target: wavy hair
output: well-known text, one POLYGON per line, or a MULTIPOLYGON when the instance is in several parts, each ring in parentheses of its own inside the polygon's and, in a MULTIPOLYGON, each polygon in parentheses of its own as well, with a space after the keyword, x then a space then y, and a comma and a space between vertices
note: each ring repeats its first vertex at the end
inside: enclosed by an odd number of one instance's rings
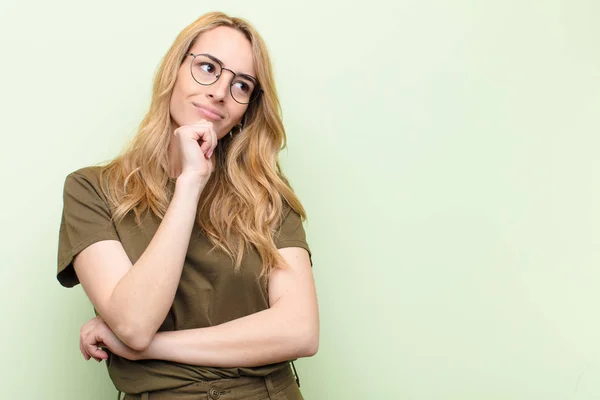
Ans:
POLYGON ((232 258, 235 269, 239 271, 246 247, 253 246, 261 257, 263 265, 260 277, 266 277, 276 268, 286 266, 285 260, 278 253, 273 237, 289 206, 305 220, 306 213, 283 173, 278 162, 279 152, 286 147, 286 136, 282 121, 280 103, 276 92, 271 63, 265 43, 253 26, 243 19, 231 17, 221 12, 211 12, 200 17, 181 32, 163 58, 155 76, 150 107, 132 141, 118 157, 102 168, 100 175, 103 189, 114 210, 113 217, 118 222, 132 212, 138 225, 145 213, 150 212, 163 219, 173 193, 169 191, 169 157, 168 148, 172 135, 170 100, 176 81, 178 69, 199 35, 218 26, 227 26, 242 32, 251 44, 257 78, 263 91, 262 96, 250 104, 243 118, 243 127, 234 135, 222 138, 215 150, 215 169, 204 189, 197 210, 197 222, 214 247, 222 250, 232 258))

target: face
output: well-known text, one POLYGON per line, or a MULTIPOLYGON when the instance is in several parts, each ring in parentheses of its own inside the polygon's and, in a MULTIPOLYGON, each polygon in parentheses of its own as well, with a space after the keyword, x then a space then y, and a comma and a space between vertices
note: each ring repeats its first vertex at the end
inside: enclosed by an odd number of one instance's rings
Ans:
MULTIPOLYGON (((213 58, 202 58, 186 56, 179 70, 170 103, 170 110, 174 128, 184 125, 193 124, 203 119, 211 121, 219 139, 226 135, 232 128, 240 122, 249 105, 237 103, 231 95, 230 86, 234 77, 232 72, 256 78, 251 44, 241 32, 229 27, 217 27, 200 35, 188 53, 209 55, 213 58), (213 66, 219 67, 217 60, 221 62, 223 69, 217 81, 210 85, 206 86, 199 84, 192 76, 190 68, 194 68, 197 79, 200 73, 205 74, 213 73, 213 66), (216 61, 212 64, 205 62, 208 60, 216 61)), ((243 78, 234 82, 234 94, 247 89, 243 83, 248 81, 243 78)))

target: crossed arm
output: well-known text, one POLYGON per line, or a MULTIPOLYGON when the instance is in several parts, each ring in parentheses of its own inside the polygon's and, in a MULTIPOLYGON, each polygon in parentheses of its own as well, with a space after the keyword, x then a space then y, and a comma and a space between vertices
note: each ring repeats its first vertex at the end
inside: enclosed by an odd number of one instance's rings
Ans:
POLYGON ((133 266, 119 241, 100 241, 86 248, 74 259, 76 273, 86 293, 100 315, 84 325, 81 331, 81 350, 85 358, 105 359, 108 355, 97 346, 107 347, 115 354, 131 359, 159 359, 197 365, 221 367, 250 367, 315 355, 319 339, 319 322, 316 292, 308 253, 305 249, 294 247, 278 250, 290 267, 274 270, 269 279, 269 309, 212 327, 169 332, 157 332, 173 301, 180 277, 194 220, 197 202, 190 192, 194 187, 178 181, 174 196, 163 220, 147 249, 133 266))

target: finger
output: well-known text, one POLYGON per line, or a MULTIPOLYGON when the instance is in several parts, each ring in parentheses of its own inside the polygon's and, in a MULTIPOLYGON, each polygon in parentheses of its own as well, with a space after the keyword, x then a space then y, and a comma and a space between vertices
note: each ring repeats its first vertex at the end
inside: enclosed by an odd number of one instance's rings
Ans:
POLYGON ((100 360, 100 356, 97 354, 98 350, 96 343, 86 343, 85 345, 84 343, 84 348, 91 358, 93 358, 97 361, 99 362, 100 360))
POLYGON ((210 141, 204 139, 204 141, 199 140, 198 142, 200 146, 202 152, 206 157, 210 149, 211 145, 210 141))
POLYGON ((208 121, 198 125, 204 130, 205 134, 203 137, 204 142, 208 142, 210 145, 208 151, 205 153, 209 158, 212 153, 218 142, 218 139, 215 131, 213 123, 208 121))
POLYGON ((89 360, 90 356, 89 355, 85 350, 81 338, 80 340, 80 344, 79 342, 80 350, 83 356, 86 361, 89 360))
POLYGON ((203 127, 201 131, 198 132, 199 136, 198 141, 200 144, 201 149, 203 153, 203 154, 207 155, 210 150, 212 146, 213 138, 212 140, 212 135, 210 131, 210 127, 203 127))
POLYGON ((94 345, 94 356, 97 357, 101 360, 108 359, 108 355, 106 351, 102 348, 104 347, 108 347, 103 341, 100 337, 97 337, 95 342, 94 345))
POLYGON ((108 355, 106 351, 99 347, 95 347, 97 348, 94 351, 94 358, 98 361, 104 360, 108 359, 108 355))
POLYGON ((177 134, 183 142, 191 139, 196 141, 200 147, 203 154, 206 158, 206 155, 210 149, 212 142, 210 130, 212 129, 212 124, 208 122, 200 122, 193 125, 186 126, 182 128, 178 128, 177 134))
POLYGON ((101 362, 104 358, 103 356, 106 355, 106 359, 107 357, 106 353, 99 349, 96 344, 92 344, 94 345, 89 346, 89 350, 90 358, 94 358, 97 362, 101 362))
POLYGON ((86 349, 85 344, 90 340, 86 338, 88 337, 88 335, 84 333, 81 333, 80 336, 80 348, 83 355, 86 360, 89 360, 91 357, 89 353, 86 349))
POLYGON ((201 148, 204 154, 206 152, 207 132, 209 129, 209 125, 202 123, 198 123, 193 125, 185 127, 184 129, 180 131, 179 136, 183 139, 188 138, 197 141, 201 148))
POLYGON ((108 359, 108 353, 104 349, 108 347, 102 342, 96 344, 95 355, 96 356, 104 360, 104 359, 108 359))
POLYGON ((97 361, 96 357, 94 357, 88 353, 85 349, 84 347, 83 349, 84 354, 85 352, 84 359, 87 361, 91 359, 92 358, 96 359, 97 361))
POLYGON ((212 138, 212 143, 210 149, 207 154, 207 158, 211 158, 215 149, 218 144, 218 139, 215 129, 214 131, 214 127, 211 126, 211 130, 210 130, 212 138))

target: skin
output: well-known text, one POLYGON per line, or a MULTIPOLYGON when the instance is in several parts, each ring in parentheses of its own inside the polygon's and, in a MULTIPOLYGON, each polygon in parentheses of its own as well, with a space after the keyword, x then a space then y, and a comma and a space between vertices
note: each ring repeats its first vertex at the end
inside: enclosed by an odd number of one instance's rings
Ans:
MULTIPOLYGON (((230 84, 234 75, 229 71, 223 70, 222 75, 214 84, 207 86, 200 85, 192 77, 190 71, 190 64, 193 58, 188 56, 179 68, 177 79, 170 102, 170 110, 172 118, 172 125, 175 133, 180 127, 191 126, 197 126, 202 129, 212 130, 211 135, 214 136, 202 144, 202 151, 210 158, 212 154, 211 145, 217 146, 213 139, 218 140, 225 136, 235 125, 239 124, 248 106, 235 101, 230 94, 230 84), (221 117, 216 119, 211 115, 203 112, 200 107, 208 107, 214 109, 221 117)), ((211 54, 223 62, 223 66, 238 73, 243 73, 256 77, 252 49, 250 43, 242 33, 229 27, 217 27, 200 35, 188 53, 200 54, 205 53, 211 54)), ((181 173, 180 167, 180 148, 176 146, 169 146, 169 154, 172 161, 171 177, 177 177, 181 173)))
MULTIPOLYGON (((268 290, 270 308, 217 326, 171 332, 156 332, 172 304, 179 281, 199 198, 213 170, 212 154, 218 143, 242 118, 247 107, 234 101, 228 89, 232 75, 228 71, 212 86, 201 86, 191 78, 189 67, 192 57, 187 57, 182 64, 170 103, 174 136, 169 148, 171 176, 177 178, 175 192, 164 218, 148 247, 134 266, 128 259, 120 242, 111 240, 97 242, 80 252, 74 261, 75 271, 86 293, 100 314, 82 326, 80 334, 80 350, 85 359, 107 360, 107 353, 99 347, 106 347, 115 354, 132 360, 157 359, 197 365, 221 367, 253 367, 313 355, 317 352, 319 339, 319 322, 316 292, 308 251, 297 247, 283 248, 278 251, 291 268, 275 270, 269 277, 268 290), (211 107, 219 116, 199 110, 197 105, 211 107)), ((220 27, 202 34, 191 49, 192 53, 209 53, 219 58, 227 69, 255 76, 251 45, 241 33, 230 28, 220 27)))

